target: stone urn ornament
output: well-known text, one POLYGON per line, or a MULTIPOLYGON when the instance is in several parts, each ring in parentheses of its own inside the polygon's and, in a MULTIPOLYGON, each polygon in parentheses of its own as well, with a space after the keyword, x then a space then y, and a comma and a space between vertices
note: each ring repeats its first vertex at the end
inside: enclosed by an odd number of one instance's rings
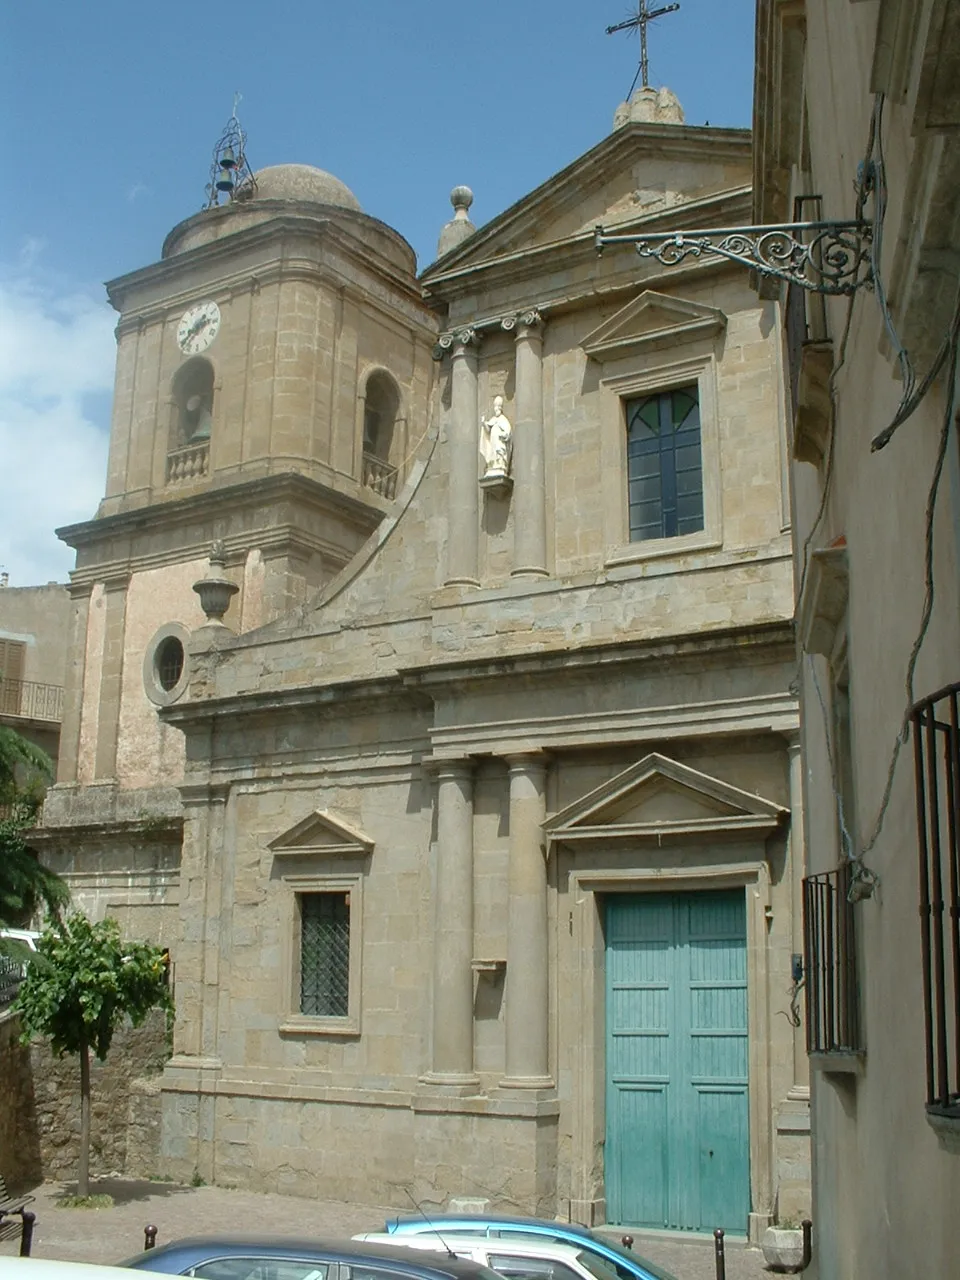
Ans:
POLYGON ((223 617, 229 606, 232 598, 239 590, 238 586, 225 576, 225 548, 222 540, 218 540, 213 543, 209 556, 209 570, 207 575, 192 586, 199 597, 201 606, 207 618, 207 626, 224 626, 223 617))

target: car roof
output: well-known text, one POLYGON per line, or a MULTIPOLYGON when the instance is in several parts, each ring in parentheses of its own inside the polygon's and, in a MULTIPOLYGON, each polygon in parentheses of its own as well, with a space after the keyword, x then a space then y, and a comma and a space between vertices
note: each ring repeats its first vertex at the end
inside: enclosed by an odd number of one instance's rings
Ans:
POLYGON ((433 1214, 427 1219, 422 1215, 404 1214, 390 1220, 398 1225, 418 1224, 428 1230, 436 1223, 451 1223, 477 1224, 478 1230, 485 1227, 514 1226, 520 1229, 532 1230, 543 1229, 554 1231, 560 1229, 565 1232, 581 1235, 588 1239, 599 1239, 589 1229, 579 1224, 527 1217, 504 1215, 464 1214, 433 1214))
POLYGON ((215 1257, 271 1255, 275 1257, 317 1259, 360 1265, 372 1261, 388 1263, 391 1268, 421 1275, 429 1273, 437 1277, 452 1276, 460 1280, 489 1280, 490 1270, 471 1260, 442 1255, 437 1257, 426 1252, 419 1258, 408 1247, 397 1244, 365 1243, 347 1239, 296 1239, 266 1236, 214 1235, 179 1239, 140 1253, 121 1265, 143 1269, 170 1272, 172 1263, 187 1266, 215 1257))
MULTIPOLYGON (((504 1253, 512 1253, 518 1256, 532 1256, 549 1257, 557 1259, 576 1259, 583 1250, 583 1246, 577 1243, 548 1240, 535 1240, 519 1237, 493 1237, 480 1232, 468 1234, 462 1232, 450 1238, 449 1248, 453 1249, 473 1247, 504 1253)), ((435 1240, 438 1248, 446 1248, 447 1244, 442 1237, 442 1225, 439 1231, 425 1231, 415 1236, 404 1234, 402 1239, 435 1240)), ((396 1233, 369 1233, 359 1238, 372 1243, 398 1239, 396 1233)))
POLYGON ((123 1268, 113 1265, 97 1264, 26 1257, 3 1256, 0 1260, 4 1280, 57 1280, 123 1280, 123 1268))

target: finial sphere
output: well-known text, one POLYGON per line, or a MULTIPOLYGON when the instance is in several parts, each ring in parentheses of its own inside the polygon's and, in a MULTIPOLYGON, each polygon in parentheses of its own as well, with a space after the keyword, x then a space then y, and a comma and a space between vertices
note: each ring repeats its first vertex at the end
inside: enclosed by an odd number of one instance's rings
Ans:
POLYGON ((458 185, 451 190, 450 199, 451 203, 455 210, 460 209, 468 210, 473 202, 474 197, 471 189, 464 185, 458 185))

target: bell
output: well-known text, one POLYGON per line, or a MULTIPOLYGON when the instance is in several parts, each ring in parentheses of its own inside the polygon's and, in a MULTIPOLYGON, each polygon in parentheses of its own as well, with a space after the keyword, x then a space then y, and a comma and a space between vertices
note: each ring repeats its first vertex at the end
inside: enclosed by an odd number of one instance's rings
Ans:
POLYGON ((233 175, 230 169, 222 166, 215 184, 217 191, 222 192, 231 192, 234 188, 235 184, 233 175))
POLYGON ((232 146, 228 145, 223 150, 220 160, 221 167, 229 170, 237 166, 234 151, 232 146))

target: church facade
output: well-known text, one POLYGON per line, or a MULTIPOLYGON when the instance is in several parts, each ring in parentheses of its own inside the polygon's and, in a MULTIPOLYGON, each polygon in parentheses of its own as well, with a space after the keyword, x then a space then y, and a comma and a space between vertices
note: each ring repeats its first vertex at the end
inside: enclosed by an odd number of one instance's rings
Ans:
POLYGON ((642 89, 606 139, 480 230, 472 229, 462 189, 438 259, 417 279, 412 250, 333 177, 301 165, 261 170, 246 197, 196 215, 170 232, 161 260, 108 286, 119 314, 117 379, 106 496, 95 519, 62 532, 78 552, 60 769, 37 839, 84 907, 171 947, 177 1011, 174 1051, 162 1081, 164 1170, 173 1176, 379 1204, 464 1200, 583 1221, 750 1232, 807 1208, 809 1113, 794 957, 802 952, 799 895, 803 853, 788 488, 778 315, 734 268, 705 262, 668 273, 622 248, 596 255, 594 225, 625 231, 749 221, 751 154, 747 131, 687 127, 671 101, 642 89))

